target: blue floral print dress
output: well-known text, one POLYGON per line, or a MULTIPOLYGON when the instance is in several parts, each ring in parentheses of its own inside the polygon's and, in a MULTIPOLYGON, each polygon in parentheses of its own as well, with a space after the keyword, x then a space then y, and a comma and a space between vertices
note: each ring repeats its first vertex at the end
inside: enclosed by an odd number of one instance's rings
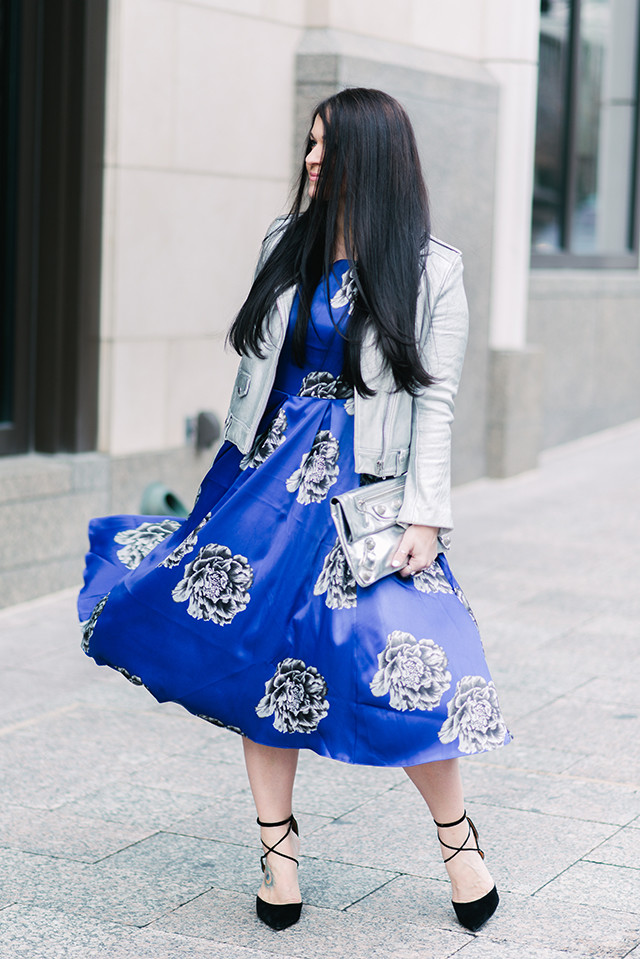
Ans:
POLYGON ((245 735, 256 742, 277 747, 307 747, 327 757, 358 764, 402 766, 472 754, 499 747, 510 740, 486 663, 475 618, 442 553, 429 569, 406 580, 394 574, 366 588, 357 587, 338 544, 329 506, 331 496, 355 487, 363 480, 353 467, 353 396, 341 380, 342 340, 339 331, 350 312, 350 277, 347 261, 337 261, 327 284, 322 280, 313 299, 304 369, 291 359, 291 338, 298 304, 294 304, 274 386, 256 441, 246 456, 225 442, 201 485, 193 510, 187 520, 123 515, 92 520, 84 586, 79 599, 84 651, 99 663, 109 665, 135 684, 143 685, 160 701, 175 701, 199 717, 245 735))

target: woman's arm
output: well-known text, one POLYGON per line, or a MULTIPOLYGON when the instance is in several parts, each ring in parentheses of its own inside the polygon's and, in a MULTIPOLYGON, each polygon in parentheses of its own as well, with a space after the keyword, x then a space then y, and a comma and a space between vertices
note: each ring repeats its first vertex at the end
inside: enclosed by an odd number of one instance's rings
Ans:
POLYGON ((451 424, 454 411, 454 402, 462 368, 468 333, 468 308, 462 280, 462 262, 460 254, 445 247, 446 257, 433 245, 429 254, 439 258, 430 271, 430 288, 431 312, 423 319, 422 350, 428 372, 436 378, 435 384, 423 390, 413 399, 411 441, 404 500, 398 519, 401 524, 426 526, 449 530, 452 526, 450 495, 451 424))

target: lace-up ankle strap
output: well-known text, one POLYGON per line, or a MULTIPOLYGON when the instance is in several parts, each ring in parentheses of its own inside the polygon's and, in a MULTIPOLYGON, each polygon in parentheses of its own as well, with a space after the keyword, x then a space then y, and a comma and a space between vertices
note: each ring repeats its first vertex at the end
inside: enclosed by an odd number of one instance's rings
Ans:
POLYGON ((277 848, 288 836, 292 830, 297 836, 299 832, 297 822, 293 815, 281 821, 273 823, 263 822, 257 817, 257 822, 260 827, 270 828, 288 825, 288 828, 281 838, 271 847, 261 838, 261 842, 265 850, 263 854, 260 858, 261 868, 264 873, 266 865, 266 859, 269 854, 273 853, 281 857, 292 861, 299 865, 298 860, 293 857, 279 851, 277 848))
POLYGON ((462 845, 455 847, 443 841, 439 835, 439 840, 442 846, 454 852, 443 860, 445 864, 454 858, 458 853, 466 851, 477 852, 483 860, 486 856, 479 846, 478 833, 474 824, 467 815, 465 810, 461 818, 451 823, 440 823, 433 819, 438 829, 454 827, 461 824, 466 820, 468 824, 468 833, 462 845), (472 834, 475 841, 475 847, 466 845, 472 834))

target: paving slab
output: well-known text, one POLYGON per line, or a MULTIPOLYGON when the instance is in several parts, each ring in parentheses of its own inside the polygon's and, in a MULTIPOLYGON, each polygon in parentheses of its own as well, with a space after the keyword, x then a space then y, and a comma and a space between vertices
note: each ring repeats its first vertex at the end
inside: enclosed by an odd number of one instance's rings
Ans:
POLYGON ((576 864, 548 883, 537 895, 542 899, 560 901, 569 901, 589 906, 607 909, 627 915, 635 915, 638 926, 638 939, 640 943, 640 868, 633 868, 583 861, 576 864))
MULTIPOLYGON (((638 940, 638 916, 564 901, 560 910, 556 902, 543 900, 536 896, 514 894, 501 890, 500 908, 479 934, 494 944, 511 943, 514 957, 520 955, 520 947, 560 950, 577 957, 623 957, 638 940)), ((348 913, 373 913, 396 920, 399 924, 406 922, 423 924, 428 931, 434 927, 457 929, 448 900, 449 888, 447 883, 401 876, 349 907, 348 913)))
POLYGON ((129 820, 118 824, 95 818, 83 818, 57 810, 45 811, 2 803, 0 807, 0 847, 46 856, 83 862, 96 862, 150 835, 155 831, 149 823, 136 825, 129 820))
POLYGON ((460 932, 461 929, 456 920, 450 903, 450 886, 444 874, 438 879, 428 879, 404 874, 392 879, 384 885, 363 897, 348 908, 348 914, 367 916, 376 915, 401 924, 407 922, 424 927, 425 937, 435 928, 460 932))
MULTIPOLYGON (((0 938, 3 943, 0 954, 5 959, 213 959, 263 959, 266 953, 228 943, 212 945, 211 941, 146 929, 127 928, 115 923, 99 922, 88 917, 62 915, 51 910, 15 905, 0 911, 0 938)), ((299 959, 294 954, 277 952, 279 959, 299 959)))
MULTIPOLYGON (((487 860, 500 889, 532 894, 616 832, 616 825, 589 822, 498 805, 490 806, 468 801, 467 809, 479 829, 481 845, 487 853, 487 860), (512 857, 512 849, 520 849, 519 857, 512 857)), ((396 790, 392 794, 366 804, 354 815, 347 815, 317 830, 305 843, 305 851, 309 854, 358 865, 374 861, 382 868, 431 879, 441 879, 445 877, 432 823, 422 810, 420 799, 405 791, 396 790), (380 823, 389 821, 395 819, 395 829, 380 842, 380 823)))
MULTIPOLYGON (((458 956, 462 959, 514 959, 513 945, 508 942, 496 942, 483 937, 479 937, 459 951, 458 956)), ((517 959, 567 959, 567 952, 538 946, 524 945, 518 944, 517 959)), ((591 959, 586 954, 581 959, 591 959)))
POLYGON ((60 813, 76 817, 80 820, 98 817, 104 822, 126 824, 155 832, 172 826, 183 818, 199 812, 207 807, 211 802, 211 798, 189 793, 160 788, 151 788, 124 781, 118 781, 57 808, 60 813))
POLYGON ((554 775, 547 772, 522 772, 513 769, 505 770, 474 764, 465 775, 467 797, 477 802, 550 815, 613 825, 624 825, 634 818, 640 806, 640 786, 623 785, 619 783, 600 782, 560 773, 554 775))
POLYGON ((590 668, 593 677, 620 674, 620 663, 636 666, 640 651, 638 640, 638 617, 630 613, 627 607, 619 606, 608 615, 598 614, 563 634, 561 643, 553 642, 543 645, 539 651, 540 661, 549 663, 552 669, 564 673, 570 673, 577 668, 582 675, 586 668, 590 668))
POLYGON ((472 767, 476 765, 499 769, 520 769, 524 771, 559 773, 569 770, 576 763, 588 757, 583 753, 556 748, 551 744, 547 746, 541 746, 529 745, 518 736, 506 749, 470 757, 466 760, 463 769, 466 780, 470 776, 472 767))
POLYGON ((608 839, 596 846, 584 859, 590 862, 628 867, 640 870, 640 831, 637 827, 638 823, 636 819, 628 828, 621 829, 608 839))
POLYGON ((169 752, 180 750, 180 743, 188 738, 191 725, 168 719, 157 714, 147 717, 144 723, 134 723, 131 716, 115 711, 109 712, 106 717, 96 708, 77 703, 56 714, 45 712, 30 723, 14 728, 4 728, 0 737, 0 767, 3 771, 0 787, 0 798, 38 808, 52 808, 79 797, 119 778, 131 776, 169 752))
POLYGON ((0 669, 0 738, 19 724, 28 721, 38 721, 43 715, 48 716, 61 710, 66 713, 70 708, 70 702, 74 697, 69 691, 52 685, 47 677, 43 675, 36 676, 25 670, 5 668, 0 669))
POLYGON ((590 702, 586 708, 584 699, 575 693, 570 693, 520 719, 516 734, 530 744, 541 745, 552 741, 557 746, 577 747, 586 752, 600 756, 615 755, 627 762, 636 762, 640 757, 640 738, 637 734, 638 718, 636 711, 616 702, 590 702))
POLYGON ((294 804, 296 810, 323 816, 337 817, 357 808, 374 797, 385 794, 388 790, 399 784, 405 784, 407 780, 403 771, 395 768, 385 768, 350 765, 319 757, 312 753, 302 753, 300 758, 294 793, 294 804))
POLYGON ((309 959, 369 959, 377 955, 396 959, 443 959, 454 955, 471 937, 463 931, 432 928, 428 930, 422 925, 369 915, 359 915, 311 906, 304 909, 300 923, 278 934, 268 929, 251 914, 254 909, 254 897, 240 897, 229 893, 215 892, 200 897, 155 922, 153 928, 206 938, 216 942, 231 943, 263 951, 265 956, 280 955, 282 950, 289 950, 295 955, 309 959))
POLYGON ((640 658, 625 662, 624 676, 616 677, 611 675, 599 676, 575 689, 575 698, 582 699, 589 703, 594 702, 614 702, 620 707, 628 707, 632 711, 640 712, 640 658))
MULTIPOLYGON (((563 671, 553 666, 540 655, 536 661, 530 661, 517 666, 500 661, 495 665, 491 664, 492 678, 498 690, 501 708, 512 726, 532 712, 536 712, 565 695, 578 691, 593 679, 593 671, 585 664, 580 663, 570 671, 563 671)), ((494 657, 489 653, 490 662, 494 657)))
POLYGON ((341 816, 321 827, 305 840, 305 854, 362 866, 375 861, 383 869, 427 877, 438 876, 445 870, 436 851, 435 830, 427 809, 413 785, 407 781, 400 785, 360 804, 356 809, 341 816), (393 829, 383 831, 382 824, 392 823, 393 829))
POLYGON ((635 787, 640 781, 640 757, 620 757, 620 750, 612 749, 606 754, 595 752, 588 756, 577 759, 567 770, 569 774, 581 777, 587 780, 599 780, 611 783, 620 783, 626 786, 635 787))
POLYGON ((31 854, 20 851, 4 848, 0 850, 0 908, 16 903, 30 903, 36 905, 47 905, 53 901, 58 891, 78 881, 78 877, 83 877, 90 867, 84 863, 46 856, 31 854))
MULTIPOLYGON (((343 910, 356 903, 377 889, 383 888, 391 881, 397 877, 399 873, 370 866, 362 867, 300 855, 300 887, 304 902, 326 909, 343 910)), ((255 877, 249 888, 255 888, 255 877)))
MULTIPOLYGON (((63 888, 51 892, 48 901, 61 909, 138 926, 143 926, 214 887, 225 888, 254 888, 257 876, 255 855, 247 848, 164 833, 158 833, 96 864, 88 866, 63 888)), ((39 898, 34 891, 33 900, 39 898)))

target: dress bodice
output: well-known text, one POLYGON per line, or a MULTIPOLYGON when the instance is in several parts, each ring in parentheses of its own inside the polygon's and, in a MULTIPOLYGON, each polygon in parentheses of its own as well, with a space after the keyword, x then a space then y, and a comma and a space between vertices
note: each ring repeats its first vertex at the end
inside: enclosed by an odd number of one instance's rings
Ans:
POLYGON ((329 278, 329 292, 323 277, 315 291, 311 306, 311 314, 307 332, 305 364, 301 368, 295 361, 292 353, 293 335, 298 313, 299 300, 297 294, 291 309, 285 341, 279 360, 274 388, 284 393, 297 394, 305 376, 314 371, 326 371, 336 377, 341 373, 343 362, 343 339, 339 332, 345 330, 350 310, 350 300, 348 296, 350 273, 347 259, 334 262, 329 278))

